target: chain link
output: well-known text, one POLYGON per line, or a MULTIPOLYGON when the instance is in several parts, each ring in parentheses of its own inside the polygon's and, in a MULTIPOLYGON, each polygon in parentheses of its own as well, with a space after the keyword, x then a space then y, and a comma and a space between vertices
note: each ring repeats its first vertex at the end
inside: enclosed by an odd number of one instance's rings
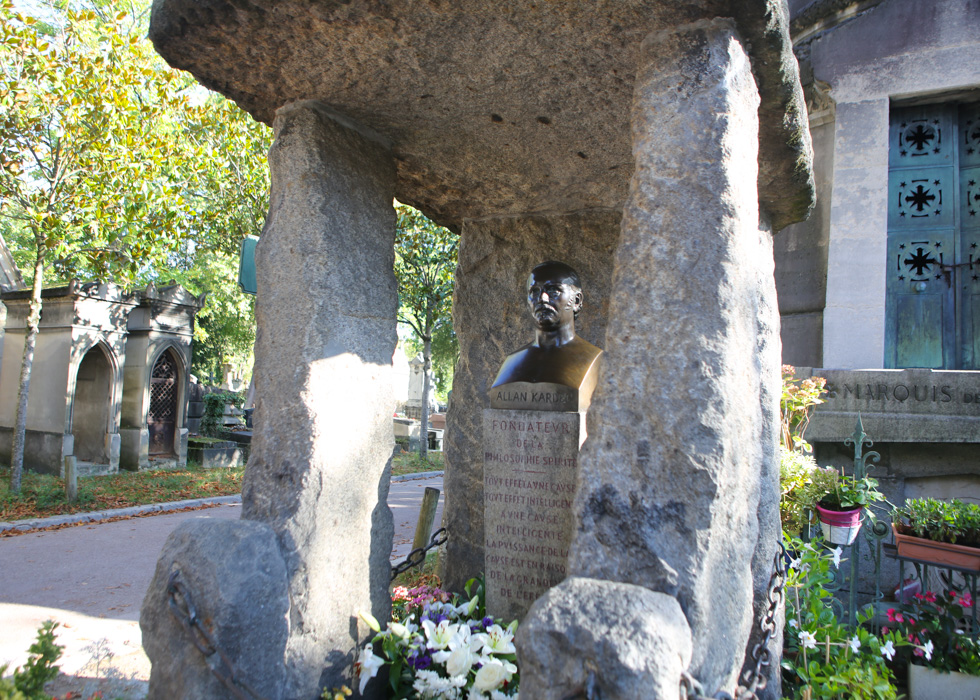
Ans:
POLYGON ((391 567, 391 580, 393 580, 400 574, 411 569, 423 565, 428 551, 445 543, 448 539, 448 532, 446 528, 441 528, 431 535, 429 544, 424 547, 417 548, 410 553, 407 558, 398 564, 391 567))
POLYGON ((196 648, 201 652, 211 673, 239 700, 265 700, 244 681, 238 678, 239 672, 230 658, 217 643, 209 630, 203 625, 194 605, 192 596, 184 584, 178 580, 181 571, 176 570, 171 573, 168 581, 167 590, 170 611, 185 630, 196 648))
MULTIPOLYGON (((720 691, 711 697, 716 700, 757 700, 757 692, 765 689, 767 681, 764 670, 771 665, 772 657, 769 646, 777 630, 777 616, 783 601, 786 581, 785 560, 786 553, 784 545, 780 541, 779 550, 774 554, 773 569, 767 592, 768 607, 759 624, 760 629, 763 633, 763 639, 752 648, 751 656, 755 663, 753 668, 746 670, 742 677, 743 685, 738 686, 735 697, 724 691, 720 691)), ((682 700, 707 700, 703 686, 694 678, 685 672, 682 676, 680 684, 682 700)))

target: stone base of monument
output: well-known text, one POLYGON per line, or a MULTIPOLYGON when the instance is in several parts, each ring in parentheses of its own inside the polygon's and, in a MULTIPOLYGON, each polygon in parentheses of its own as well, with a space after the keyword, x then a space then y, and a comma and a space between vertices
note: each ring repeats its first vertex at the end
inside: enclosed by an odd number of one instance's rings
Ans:
POLYGON ((141 610, 140 620, 144 649, 152 664, 147 700, 193 700, 234 696, 212 672, 212 666, 227 677, 232 670, 236 679, 269 700, 281 699, 285 682, 284 653, 288 632, 289 601, 286 570, 272 527, 260 522, 203 519, 184 522, 167 539, 141 610), (218 653, 206 658, 171 606, 172 598, 183 618, 193 608, 196 621, 234 665, 234 669, 225 666, 218 653), (181 586, 176 596, 167 589, 172 580, 181 586))
POLYGON ((503 620, 522 619, 535 600, 566 578, 566 566, 573 525, 571 508, 575 493, 579 448, 585 437, 585 413, 484 409, 485 572, 487 613, 503 620))
POLYGON ((546 593, 533 605, 524 623, 519 627, 516 640, 522 673, 520 696, 543 700, 562 700, 573 697, 600 697, 604 700, 673 700, 678 697, 681 675, 691 663, 693 651, 691 629, 677 600, 669 595, 630 584, 577 577, 571 577, 546 593))

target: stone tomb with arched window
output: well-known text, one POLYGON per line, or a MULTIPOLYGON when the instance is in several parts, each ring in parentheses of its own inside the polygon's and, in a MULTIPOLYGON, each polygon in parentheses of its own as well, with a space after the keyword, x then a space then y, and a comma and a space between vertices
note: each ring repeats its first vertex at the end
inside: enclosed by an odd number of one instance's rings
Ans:
MULTIPOLYGON (((113 284, 82 284, 72 283, 67 286, 44 290, 41 323, 37 339, 29 394, 24 467, 41 473, 61 474, 65 456, 75 455, 80 474, 105 473, 125 469, 178 466, 186 463, 186 396, 194 318, 204 302, 177 285, 126 292, 113 284)), ((19 291, 3 294, 7 317, 0 375, 0 455, 9 459, 15 422, 30 292, 19 291)))

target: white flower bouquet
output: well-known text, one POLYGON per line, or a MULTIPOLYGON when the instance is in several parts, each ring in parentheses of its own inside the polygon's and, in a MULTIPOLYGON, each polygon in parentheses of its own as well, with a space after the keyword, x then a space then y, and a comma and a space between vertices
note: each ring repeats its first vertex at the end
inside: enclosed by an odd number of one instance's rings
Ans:
POLYGON ((481 585, 472 579, 465 588, 470 600, 464 602, 440 589, 428 586, 413 588, 395 587, 392 596, 392 621, 384 631, 373 616, 363 612, 359 615, 377 633, 371 643, 364 646, 355 665, 361 693, 369 681, 377 675, 382 667, 388 667, 388 678, 394 700, 501 700, 518 698, 519 677, 513 640, 517 624, 516 620, 505 627, 486 615, 481 585), (477 592, 470 595, 475 583, 477 592))

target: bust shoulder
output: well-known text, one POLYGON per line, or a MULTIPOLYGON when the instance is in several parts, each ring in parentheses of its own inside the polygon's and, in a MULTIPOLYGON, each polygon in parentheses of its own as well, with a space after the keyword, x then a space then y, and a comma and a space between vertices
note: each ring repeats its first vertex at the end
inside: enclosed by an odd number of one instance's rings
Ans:
POLYGON ((573 340, 560 346, 552 348, 542 348, 532 343, 521 348, 508 356, 504 361, 492 385, 494 387, 515 382, 542 383, 555 384, 577 388, 581 387, 594 367, 602 351, 576 334, 573 340))

